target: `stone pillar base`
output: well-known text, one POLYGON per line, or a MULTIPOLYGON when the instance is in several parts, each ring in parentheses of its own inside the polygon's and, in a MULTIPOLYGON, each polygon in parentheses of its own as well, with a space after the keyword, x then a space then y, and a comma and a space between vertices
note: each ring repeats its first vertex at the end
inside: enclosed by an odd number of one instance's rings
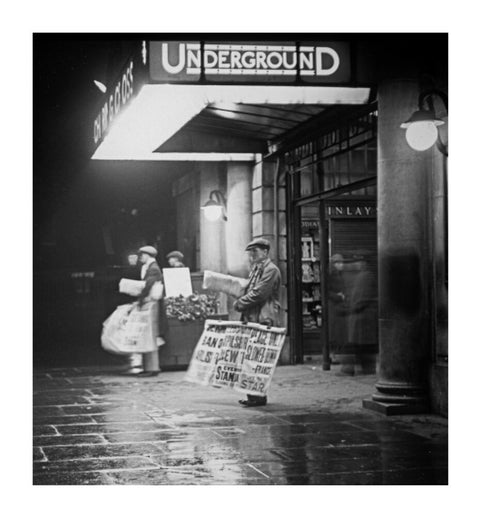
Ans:
POLYGON ((429 406, 425 388, 417 384, 402 382, 390 382, 380 381, 376 383, 377 393, 373 394, 371 399, 367 400, 363 400, 363 408, 370 409, 386 415, 413 414, 424 413, 429 411, 429 406))
POLYGON ((418 414, 429 413, 429 407, 426 401, 410 401, 402 403, 393 403, 381 402, 371 399, 364 399, 362 403, 363 408, 375 411, 383 414, 387 416, 395 415, 418 414))

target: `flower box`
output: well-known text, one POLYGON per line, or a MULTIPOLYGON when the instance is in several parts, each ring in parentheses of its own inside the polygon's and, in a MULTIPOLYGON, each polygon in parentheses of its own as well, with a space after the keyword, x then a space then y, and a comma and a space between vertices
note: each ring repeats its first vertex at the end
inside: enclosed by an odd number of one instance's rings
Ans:
POLYGON ((216 295, 195 293, 187 297, 179 296, 165 299, 165 307, 168 324, 168 333, 166 337, 166 342, 159 350, 160 367, 165 370, 184 369, 188 367, 193 351, 203 331, 205 319, 228 319, 228 314, 218 314, 218 301, 216 295))
MULTIPOLYGON (((159 352, 160 368, 164 370, 182 370, 188 367, 193 351, 203 331, 205 320, 199 320, 181 321, 177 319, 168 319, 168 324, 169 330, 165 345, 160 347, 159 352)), ((208 319, 217 319, 228 320, 228 314, 216 314, 208 316, 208 319)))

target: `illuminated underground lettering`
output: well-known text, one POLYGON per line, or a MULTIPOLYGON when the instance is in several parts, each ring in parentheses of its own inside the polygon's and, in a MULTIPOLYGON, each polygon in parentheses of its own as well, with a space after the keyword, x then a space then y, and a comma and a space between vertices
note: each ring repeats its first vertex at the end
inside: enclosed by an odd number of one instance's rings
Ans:
POLYGON ((337 52, 331 48, 327 47, 317 47, 316 52, 316 59, 317 63, 316 72, 317 75, 330 75, 336 72, 340 65, 340 58, 337 52), (323 68, 323 54, 329 55, 333 62, 330 68, 323 68))
POLYGON ((267 58, 267 62, 268 68, 273 69, 277 69, 281 67, 282 65, 282 56, 277 52, 272 52, 268 54, 267 58))
POLYGON ((232 69, 240 69, 241 67, 241 60, 240 62, 241 57, 241 53, 238 51, 232 51, 231 56, 231 65, 232 69))
POLYGON ((297 65, 297 54, 294 52, 284 52, 283 55, 283 66, 287 69, 294 69, 297 65), (288 59, 289 55, 292 59, 292 62, 290 63, 289 64, 288 59))
POLYGON ((190 68, 200 68, 201 64, 201 54, 199 49, 188 49, 187 47, 187 67, 190 68))
POLYGON ((256 58, 256 68, 259 69, 267 69, 266 59, 267 57, 265 53, 266 52, 258 52, 256 58))
POLYGON ((161 65, 166 72, 173 75, 183 73, 191 74, 198 73, 203 61, 203 65, 209 74, 224 74, 230 71, 240 71, 244 74, 256 74, 283 75, 287 72, 290 76, 298 65, 303 75, 309 75, 326 76, 334 74, 340 67, 340 56, 333 48, 322 46, 308 46, 297 49, 290 43, 287 48, 282 45, 270 45, 259 48, 255 45, 241 45, 241 48, 224 44, 212 44, 204 46, 202 59, 202 49, 199 43, 174 43, 162 42, 161 47, 161 65))
POLYGON ((229 61, 228 63, 229 52, 224 50, 223 51, 219 51, 218 56, 218 64, 219 68, 229 68, 230 66, 229 61))
POLYGON ((303 52, 301 53, 300 54, 300 69, 303 70, 307 69, 308 70, 312 70, 314 66, 314 61, 313 63, 314 58, 313 53, 309 53, 303 52))
POLYGON ((205 68, 215 68, 217 65, 218 57, 215 51, 206 49, 204 52, 204 64, 205 68))
POLYGON ((185 67, 185 44, 181 43, 178 48, 178 62, 176 65, 172 65, 169 60, 169 47, 168 43, 162 43, 162 65, 167 72, 172 74, 176 74, 182 71, 185 67))
POLYGON ((242 66, 247 69, 250 69, 255 68, 255 53, 251 51, 248 51, 243 54, 242 59, 242 66))

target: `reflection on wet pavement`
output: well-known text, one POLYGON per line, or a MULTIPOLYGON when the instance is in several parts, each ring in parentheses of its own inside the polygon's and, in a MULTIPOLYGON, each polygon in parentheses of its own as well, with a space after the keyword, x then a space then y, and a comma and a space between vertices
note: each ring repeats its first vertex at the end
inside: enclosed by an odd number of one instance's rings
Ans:
POLYGON ((248 409, 237 407, 235 394, 226 390, 205 389, 183 383, 181 374, 164 375, 160 381, 143 382, 111 373, 100 374, 81 369, 36 371, 34 383, 33 482, 38 485, 59 484, 175 484, 446 484, 448 480, 448 458, 446 424, 432 437, 403 424, 400 417, 394 420, 369 412, 335 412, 323 409, 321 405, 301 407, 291 404, 270 404, 264 408, 248 409))

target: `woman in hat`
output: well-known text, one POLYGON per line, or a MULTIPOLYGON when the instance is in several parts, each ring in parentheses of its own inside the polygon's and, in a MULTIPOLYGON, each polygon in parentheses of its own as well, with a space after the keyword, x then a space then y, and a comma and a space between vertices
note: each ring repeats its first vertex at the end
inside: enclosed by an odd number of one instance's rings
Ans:
POLYGON ((170 267, 185 267, 184 262, 183 264, 184 259, 184 255, 179 251, 176 250, 171 252, 166 256, 168 263, 170 267))

